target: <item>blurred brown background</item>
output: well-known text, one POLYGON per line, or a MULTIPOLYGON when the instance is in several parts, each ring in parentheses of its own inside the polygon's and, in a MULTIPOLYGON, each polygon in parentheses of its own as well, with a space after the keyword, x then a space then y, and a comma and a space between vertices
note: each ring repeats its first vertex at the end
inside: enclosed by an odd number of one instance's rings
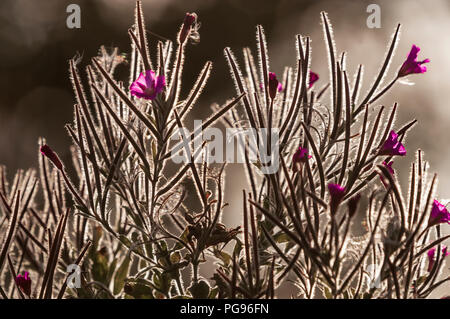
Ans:
MULTIPOLYGON (((431 58, 427 74, 409 77, 415 86, 397 84, 387 97, 380 101, 390 107, 396 100, 400 105, 400 122, 414 117, 419 119, 419 126, 408 136, 407 145, 410 158, 398 160, 397 166, 407 167, 413 153, 419 146, 424 150, 433 170, 440 173, 440 189, 442 197, 449 197, 450 171, 446 160, 450 154, 450 142, 448 130, 450 115, 448 109, 450 74, 450 39, 446 34, 450 26, 450 2, 445 0, 425 1, 421 0, 373 1, 340 0, 336 1, 305 0, 301 1, 285 0, 192 0, 188 1, 166 0, 143 0, 148 30, 173 40, 186 11, 195 11, 199 15, 201 40, 199 45, 189 46, 184 79, 189 87, 205 61, 211 59, 214 63, 213 74, 205 92, 197 107, 198 114, 203 117, 213 102, 221 103, 235 93, 222 51, 225 46, 230 46, 239 57, 243 46, 255 47, 255 24, 263 24, 268 36, 272 70, 281 74, 284 65, 295 65, 294 35, 298 33, 311 36, 313 54, 312 67, 321 77, 319 84, 323 85, 327 76, 327 59, 318 12, 324 10, 328 12, 334 27, 338 52, 348 51, 348 70, 351 75, 360 63, 365 65, 363 91, 373 79, 384 55, 390 36, 398 22, 403 24, 402 35, 387 80, 396 72, 413 43, 422 48, 419 58, 431 58), (375 3, 381 6, 381 29, 369 29, 366 25, 367 5, 375 3)), ((130 49, 127 29, 133 22, 134 0, 93 0, 89 1, 43 0, 1 0, 0 8, 0 163, 6 164, 11 171, 36 165, 37 138, 42 135, 63 156, 67 156, 69 139, 62 125, 71 120, 74 99, 68 77, 68 59, 79 53, 83 56, 82 67, 96 54, 100 45, 117 46, 125 53, 130 49), (81 29, 67 29, 66 24, 66 6, 76 2, 81 8, 81 29)), ((118 76, 126 80, 126 66, 118 69, 118 76)))
MULTIPOLYGON (((389 94, 378 102, 390 107, 395 102, 399 102, 398 124, 417 118, 420 122, 408 136, 406 143, 409 156, 395 161, 394 168, 398 169, 403 182, 407 183, 409 166, 418 147, 425 151, 425 158, 431 163, 431 172, 439 172, 439 198, 450 198, 450 136, 448 128, 450 124, 449 102, 450 98, 450 36, 450 0, 420 0, 375 1, 353 0, 188 0, 143 0, 147 29, 167 38, 174 39, 185 13, 194 11, 199 15, 201 42, 188 48, 184 75, 185 89, 189 89, 205 61, 210 59, 215 63, 212 76, 195 110, 199 118, 205 118, 212 102, 222 103, 235 94, 223 52, 223 47, 230 46, 240 59, 243 46, 255 47, 255 25, 262 24, 266 31, 272 71, 282 74, 284 65, 295 65, 295 35, 299 33, 312 37, 312 69, 320 75, 319 86, 324 85, 328 76, 327 58, 319 15, 320 11, 327 11, 333 25, 338 52, 348 51, 347 69, 351 75, 360 63, 365 65, 363 93, 371 84, 382 61, 391 34, 399 21, 403 26, 400 41, 386 81, 394 76, 413 44, 422 48, 418 59, 431 58, 427 73, 409 77, 414 86, 396 84, 389 94), (381 28, 369 29, 365 23, 369 14, 365 11, 371 2, 381 6, 381 28)), ((8 166, 10 174, 19 168, 37 167, 37 140, 40 135, 46 137, 49 144, 68 162, 69 141, 63 125, 71 121, 74 99, 68 75, 68 60, 78 53, 84 57, 81 64, 82 69, 91 57, 95 56, 100 45, 109 47, 118 46, 122 52, 129 52, 128 28, 133 24, 134 0, 1 0, 0 5, 0 163, 8 166), (76 2, 81 8, 81 29, 67 29, 66 24, 66 6, 76 2)), ((226 200, 231 204, 225 219, 232 226, 239 223, 241 191, 245 184, 241 168, 235 163, 228 172, 226 200)), ((120 66, 116 75, 126 81, 126 66, 120 66)), ((150 36, 150 43, 154 44, 155 37, 150 36)))

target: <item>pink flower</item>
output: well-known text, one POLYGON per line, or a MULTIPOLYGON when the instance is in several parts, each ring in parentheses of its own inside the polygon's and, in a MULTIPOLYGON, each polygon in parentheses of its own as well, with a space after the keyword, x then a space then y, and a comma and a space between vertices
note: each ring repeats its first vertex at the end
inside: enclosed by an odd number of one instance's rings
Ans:
POLYGON ((335 199, 341 201, 345 194, 345 187, 343 187, 338 184, 329 183, 328 185, 328 189, 332 199, 335 199))
POLYGON ((276 95, 277 92, 281 92, 283 88, 281 83, 277 80, 276 74, 272 72, 269 72, 269 94, 272 100, 273 99, 274 99, 276 95))
POLYGON ((450 224, 450 214, 446 207, 438 201, 434 200, 431 213, 429 218, 428 225, 429 226, 433 226, 442 223, 446 223, 450 224))
POLYGON ((314 73, 315 72, 310 71, 309 76, 309 87, 310 89, 319 78, 318 74, 314 73))
POLYGON ((411 51, 409 53, 406 60, 405 60, 400 69, 398 73, 398 77, 401 77, 406 76, 410 74, 419 74, 424 73, 428 70, 427 69, 424 65, 423 67, 422 64, 430 62, 430 60, 426 59, 422 61, 417 61, 417 57, 418 53, 421 49, 415 45, 412 45, 411 51))
POLYGON ((308 159, 313 157, 310 155, 308 155, 308 150, 307 148, 303 148, 300 146, 294 154, 292 160, 294 164, 297 163, 305 162, 308 159))
POLYGON ((344 197, 346 192, 345 188, 338 184, 329 183, 328 185, 328 189, 331 197, 330 202, 331 213, 333 214, 336 212, 337 208, 341 202, 344 197))
POLYGON ((40 151, 42 155, 46 156, 49 160, 51 160, 56 167, 60 170, 62 170, 63 166, 62 163, 57 155, 49 146, 45 144, 40 147, 40 151))
POLYGON ((381 148, 379 152, 379 155, 383 155, 394 156, 394 155, 405 156, 406 154, 406 150, 403 144, 398 141, 398 134, 393 131, 391 131, 388 138, 384 143, 381 148))
MULTIPOLYGON (((428 272, 430 272, 433 268, 435 261, 435 255, 436 249, 434 246, 433 248, 429 249, 427 253, 428 259, 428 272)), ((442 256, 445 257, 449 255, 450 255, 449 251, 448 253, 447 251, 447 247, 443 245, 442 250, 442 256)))
POLYGON ((308 155, 308 150, 307 148, 303 148, 300 146, 294 154, 292 158, 293 171, 295 172, 298 171, 299 167, 301 167, 301 164, 305 162, 310 158, 313 156, 308 155))
POLYGON ((30 279, 29 274, 26 270, 23 276, 19 274, 15 279, 16 284, 25 295, 30 296, 31 294, 31 277, 30 279))
POLYGON ((131 94, 139 98, 143 98, 147 100, 152 100, 162 91, 165 86, 165 77, 161 75, 160 76, 156 76, 153 70, 147 70, 144 76, 144 72, 142 72, 136 81, 134 81, 130 87, 131 94))
MULTIPOLYGON (((390 162, 383 161, 382 165, 388 169, 388 170, 391 175, 394 175, 394 168, 393 170, 392 166, 394 162, 392 161, 388 161, 390 162)), ((380 179, 385 187, 388 188, 388 186, 389 186, 387 181, 385 181, 385 179, 381 173, 380 175, 380 179)))

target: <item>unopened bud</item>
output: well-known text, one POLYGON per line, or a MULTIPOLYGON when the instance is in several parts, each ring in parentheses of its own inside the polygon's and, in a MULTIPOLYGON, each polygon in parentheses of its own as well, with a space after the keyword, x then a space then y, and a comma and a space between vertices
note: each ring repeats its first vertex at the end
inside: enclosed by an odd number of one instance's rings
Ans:
POLYGON ((32 282, 28 272, 26 270, 24 274, 25 275, 20 275, 20 274, 16 276, 15 281, 17 285, 20 289, 25 295, 30 296, 31 294, 31 286, 32 282))
POLYGON ((180 44, 183 44, 185 42, 189 35, 193 24, 195 23, 197 19, 197 15, 194 13, 186 13, 182 28, 179 34, 179 40, 180 44))
POLYGON ((344 197, 346 192, 345 187, 342 186, 338 184, 329 183, 328 185, 328 189, 330 194, 330 205, 331 213, 333 216, 336 212, 339 205, 344 197))
POLYGON ((277 92, 282 90, 281 84, 277 79, 276 74, 272 72, 269 72, 269 94, 271 99, 273 100, 275 97, 277 93, 277 92))
POLYGON ((62 163, 57 155, 48 145, 45 144, 40 147, 40 152, 50 160, 51 160, 54 165, 60 170, 62 170, 63 166, 62 163))

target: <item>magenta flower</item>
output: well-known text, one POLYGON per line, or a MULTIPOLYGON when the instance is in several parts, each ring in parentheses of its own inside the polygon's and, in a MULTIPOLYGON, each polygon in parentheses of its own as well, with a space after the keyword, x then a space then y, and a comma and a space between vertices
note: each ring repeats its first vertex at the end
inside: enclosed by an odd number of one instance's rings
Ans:
POLYGON ((20 289, 25 295, 30 296, 31 294, 31 277, 30 279, 29 274, 26 270, 23 277, 21 274, 20 276, 20 274, 16 276, 15 281, 17 285, 20 289))
POLYGON ((394 155, 405 156, 406 154, 406 150, 402 143, 401 144, 398 140, 398 134, 393 131, 391 131, 387 139, 382 146, 379 152, 379 155, 383 155, 394 156, 394 155))
POLYGON ((426 59, 422 61, 417 61, 417 57, 418 53, 421 49, 415 45, 412 45, 411 51, 409 53, 406 60, 405 60, 400 69, 398 73, 398 77, 402 77, 406 76, 410 74, 419 74, 424 73, 428 70, 427 69, 424 65, 423 67, 422 64, 430 62, 430 60, 426 59))
POLYGON ((331 213, 333 214, 336 212, 337 208, 341 202, 344 197, 346 191, 345 188, 338 184, 329 183, 328 185, 328 189, 331 197, 330 202, 331 213))
POLYGON ((300 146, 294 154, 292 160, 294 164, 297 163, 305 162, 308 159, 313 157, 310 155, 308 155, 308 150, 307 148, 303 148, 300 146))
POLYGON ((328 185, 328 189, 332 199, 335 199, 341 201, 345 194, 345 187, 343 187, 338 184, 329 183, 328 185))
POLYGON ((309 76, 309 87, 310 89, 319 78, 318 74, 314 73, 315 72, 310 71, 309 76))
POLYGON ((293 171, 296 172, 301 164, 302 163, 306 162, 309 158, 312 158, 312 156, 308 155, 308 150, 307 148, 303 148, 300 146, 294 154, 292 158, 293 171))
MULTIPOLYGON (((433 268, 435 261, 435 257, 436 249, 434 246, 433 248, 429 249, 427 253, 428 259, 428 272, 430 272, 433 268)), ((442 250, 442 256, 445 257, 449 255, 450 255, 449 251, 448 253, 447 251, 447 247, 443 245, 442 250)))
POLYGON ((429 218, 428 225, 429 226, 433 226, 442 223, 446 223, 450 224, 450 214, 446 207, 438 201, 434 200, 431 213, 429 218))
POLYGON ((276 93, 282 91, 283 88, 281 83, 277 80, 276 74, 272 72, 269 72, 269 94, 272 100, 273 99, 274 99, 276 95, 276 93))
POLYGON ((162 91, 165 86, 165 77, 161 75, 160 76, 156 76, 153 70, 147 70, 144 76, 144 72, 142 72, 136 81, 134 81, 130 87, 131 94, 139 98, 143 98, 147 100, 152 100, 162 91))
POLYGON ((64 169, 62 163, 57 155, 49 146, 45 144, 40 147, 40 151, 42 155, 46 156, 49 160, 51 160, 56 167, 60 170, 64 169))

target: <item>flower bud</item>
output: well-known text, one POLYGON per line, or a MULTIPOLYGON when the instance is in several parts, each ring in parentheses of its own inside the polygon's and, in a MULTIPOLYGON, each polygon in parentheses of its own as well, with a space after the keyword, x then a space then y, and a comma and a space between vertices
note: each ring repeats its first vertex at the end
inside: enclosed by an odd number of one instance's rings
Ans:
POLYGON ((56 167, 60 170, 64 169, 62 163, 57 155, 48 145, 45 144, 40 147, 40 152, 50 160, 51 160, 56 167))
POLYGON ((345 187, 342 186, 338 184, 329 183, 331 184, 328 184, 328 188, 330 195, 330 205, 332 216, 336 213, 338 207, 344 197, 346 192, 345 187))
POLYGON ((194 13, 186 13, 182 28, 179 34, 179 40, 180 44, 184 44, 184 43, 188 37, 191 30, 192 26, 196 21, 197 19, 197 15, 194 13))
POLYGON ((319 81, 319 77, 318 74, 311 71, 309 73, 309 81, 308 88, 311 88, 318 79, 319 81))
MULTIPOLYGON (((387 168, 387 169, 392 176, 394 176, 395 171, 394 170, 392 167, 393 163, 393 161, 388 161, 390 162, 383 161, 382 165, 387 168)), ((379 176, 381 181, 387 190, 389 187, 389 181, 386 181, 382 173, 381 172, 379 176)))
POLYGON ((281 91, 282 89, 281 83, 277 80, 276 74, 272 72, 269 72, 269 95, 272 100, 274 99, 278 91, 281 91))
MULTIPOLYGON (((428 261, 428 272, 431 272, 433 268, 436 261, 435 254, 436 256, 436 248, 434 247, 427 251, 428 261)), ((450 255, 449 251, 448 253, 447 251, 447 247, 443 245, 442 250, 442 257, 446 257, 446 256, 450 255)))
POLYGON ((29 274, 26 270, 24 274, 25 275, 18 275, 16 276, 15 281, 17 285, 23 293, 29 297, 31 294, 31 277, 30 279, 29 274))

